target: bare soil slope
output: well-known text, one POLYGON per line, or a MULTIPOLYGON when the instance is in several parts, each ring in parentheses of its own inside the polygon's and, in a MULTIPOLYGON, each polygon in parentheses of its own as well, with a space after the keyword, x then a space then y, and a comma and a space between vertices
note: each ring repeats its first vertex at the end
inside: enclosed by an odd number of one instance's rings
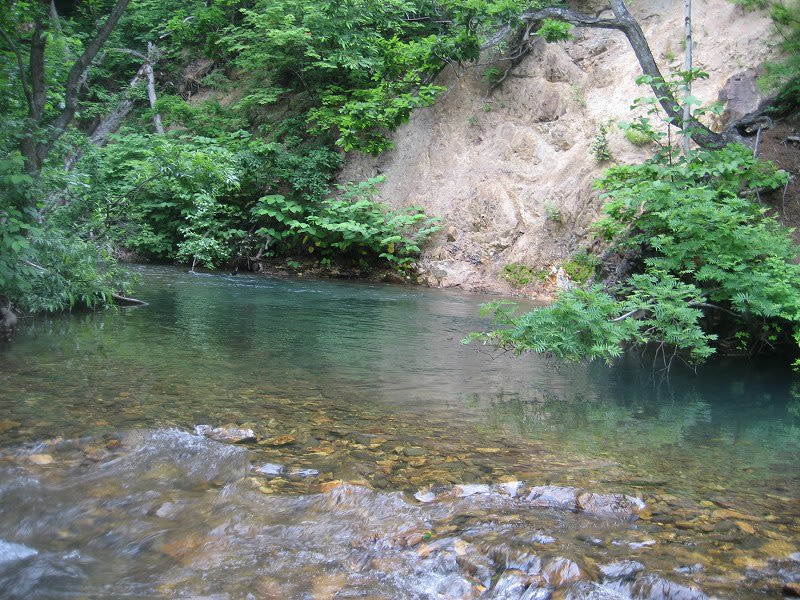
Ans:
MULTIPOLYGON (((535 269, 550 269, 592 240, 590 225, 597 216, 601 203, 591 183, 610 162, 597 163, 590 147, 602 124, 631 119, 630 103, 649 91, 634 84, 640 68, 623 34, 612 31, 575 29, 576 40, 553 45, 537 40, 531 53, 490 96, 482 66, 464 70, 446 69, 439 81, 450 89, 436 105, 419 111, 394 136, 395 148, 378 157, 352 155, 341 174, 341 181, 359 180, 379 174, 387 176, 381 190, 384 201, 394 206, 421 205, 428 213, 443 216, 446 226, 426 251, 421 263, 420 280, 432 286, 510 293, 515 291, 499 276, 505 264, 520 263, 535 269)), ((727 100, 726 120, 754 110, 761 98, 754 83, 757 67, 769 54, 770 23, 766 18, 743 11, 725 0, 710 0, 695 4, 695 65, 710 73, 710 78, 696 85, 695 94, 704 101, 727 100)), ((645 0, 631 4, 665 73, 682 68, 683 3, 678 0, 645 0)), ((637 147, 626 140, 619 128, 611 127, 607 139, 613 163, 640 162, 650 154, 650 149, 637 147)))

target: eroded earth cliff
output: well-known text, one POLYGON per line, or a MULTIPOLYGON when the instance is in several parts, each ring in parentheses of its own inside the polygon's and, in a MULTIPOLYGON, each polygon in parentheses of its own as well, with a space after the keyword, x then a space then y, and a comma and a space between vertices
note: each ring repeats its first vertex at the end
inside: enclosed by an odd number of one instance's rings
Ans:
MULTIPOLYGON (((537 37, 529 54, 492 93, 485 74, 488 65, 446 69, 437 82, 450 88, 434 106, 419 110, 393 135, 394 149, 379 156, 351 155, 340 176, 341 181, 360 180, 380 174, 387 178, 380 188, 383 201, 393 206, 419 205, 444 219, 444 227, 427 249, 420 264, 420 279, 428 285, 510 293, 515 291, 501 276, 504 265, 521 264, 536 270, 550 270, 593 241, 590 226, 600 212, 601 200, 591 184, 610 164, 642 161, 653 149, 634 146, 613 124, 606 135, 612 160, 598 163, 590 146, 605 123, 632 120, 631 101, 650 92, 634 83, 641 70, 622 32, 576 28, 574 41, 548 44, 537 37)), ((715 127, 755 109, 762 99, 755 83, 758 66, 769 56, 770 21, 764 17, 744 11, 726 0, 707 0, 694 6, 694 64, 711 76, 695 84, 694 94, 705 102, 726 100, 726 111, 715 127)), ((683 68, 683 2, 676 0, 647 0, 631 4, 664 74, 683 68)))

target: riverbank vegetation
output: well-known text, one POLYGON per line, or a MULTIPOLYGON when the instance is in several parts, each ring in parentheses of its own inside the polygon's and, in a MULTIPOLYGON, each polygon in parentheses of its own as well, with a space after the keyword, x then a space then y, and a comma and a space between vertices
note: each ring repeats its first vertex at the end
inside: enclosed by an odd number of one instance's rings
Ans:
MULTIPOLYGON (((333 186, 345 152, 380 153, 392 146, 387 134, 445 91, 434 80, 445 64, 474 62, 486 48, 507 57, 501 66, 512 68, 527 50, 531 34, 558 41, 569 37, 571 25, 617 29, 627 36, 655 95, 650 106, 690 133, 702 147, 678 158, 668 143, 657 157, 642 165, 610 168, 599 184, 608 202, 597 232, 606 245, 605 266, 588 286, 565 291, 557 305, 516 318, 501 307, 497 320, 506 327, 481 339, 520 351, 547 351, 566 358, 612 358, 631 345, 655 345, 665 365, 676 352, 696 362, 718 347, 762 350, 792 337, 800 312, 794 245, 754 200, 759 191, 783 184, 785 175, 753 159, 750 149, 724 145, 730 138, 710 130, 694 117, 686 122, 678 89, 662 79, 640 29, 620 0, 611 0, 609 18, 588 17, 566 8, 515 0, 468 2, 323 2, 308 0, 192 2, 129 0, 65 3, 16 0, 0 7, 0 80, 5 90, 0 106, 0 191, 6 200, 0 211, 0 297, 26 313, 101 306, 126 287, 126 277, 115 261, 120 257, 181 262, 196 267, 257 268, 274 257, 346 265, 360 273, 377 266, 403 270, 413 265, 426 238, 440 226, 420 209, 394 210, 375 202, 376 180, 333 186)), ((768 68, 783 114, 796 109, 797 12, 782 5, 748 3, 750 7, 770 10, 789 58, 768 68)), ((630 131, 653 136, 643 120, 630 131)), ((498 86, 509 74, 496 67, 498 86)), ((700 73, 688 70, 683 84, 700 73)))
MULTIPOLYGON (((596 184, 605 200, 602 218, 594 226, 604 259, 587 285, 579 281, 562 290, 553 304, 518 316, 512 303, 501 301, 485 306, 500 329, 469 335, 464 342, 478 341, 513 351, 547 353, 568 360, 602 360, 610 362, 633 347, 652 357, 653 365, 669 371, 676 359, 694 366, 716 353, 755 355, 770 352, 796 358, 800 344, 800 269, 797 246, 791 238, 792 231, 779 223, 761 201, 761 194, 788 187, 790 175, 756 156, 755 150, 737 143, 706 143, 706 130, 692 125, 683 128, 701 147, 681 153, 673 143, 672 128, 682 122, 680 112, 663 106, 678 96, 681 86, 706 75, 695 68, 676 74, 672 81, 655 79, 646 73, 639 81, 656 91, 656 97, 638 99, 634 104, 648 109, 648 115, 622 127, 658 145, 657 155, 643 164, 610 167, 596 184), (653 125, 655 117, 666 125, 666 132, 653 125), (659 97, 659 90, 669 90, 669 98, 659 97)), ((762 84, 776 92, 772 106, 742 120, 755 131, 771 126, 772 119, 797 114, 798 63, 796 59, 800 22, 797 5, 746 2, 745 7, 769 9, 786 58, 768 63, 762 84)), ((694 110, 695 118, 713 108, 694 110)))

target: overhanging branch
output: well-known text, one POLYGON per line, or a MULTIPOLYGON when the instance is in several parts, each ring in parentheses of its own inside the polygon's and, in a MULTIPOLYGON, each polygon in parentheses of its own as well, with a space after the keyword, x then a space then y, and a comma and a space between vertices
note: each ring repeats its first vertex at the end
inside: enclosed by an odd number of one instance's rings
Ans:
MULTIPOLYGON (((563 7, 550 7, 524 13, 519 17, 530 29, 534 24, 545 19, 554 19, 566 22, 579 27, 585 27, 618 30, 624 33, 633 50, 644 73, 652 78, 650 86, 662 108, 673 123, 677 126, 685 125, 691 133, 691 138, 702 147, 721 147, 727 143, 725 136, 712 131, 694 118, 690 118, 685 124, 683 118, 683 109, 667 85, 650 49, 645 36, 638 22, 630 13, 622 0, 610 0, 610 6, 615 18, 605 18, 579 13, 563 7)), ((506 27, 503 31, 506 35, 510 29, 506 27)), ((492 37, 492 41, 498 38, 499 34, 492 37)))

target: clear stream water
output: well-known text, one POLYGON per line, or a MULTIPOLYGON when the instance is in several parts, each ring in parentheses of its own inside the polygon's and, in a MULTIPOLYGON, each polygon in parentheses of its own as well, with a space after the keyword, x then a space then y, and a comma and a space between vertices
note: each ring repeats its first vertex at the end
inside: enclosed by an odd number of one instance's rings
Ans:
POLYGON ((694 373, 675 370, 667 381, 634 356, 616 367, 571 365, 536 356, 517 357, 459 343, 467 332, 489 327, 478 315, 480 296, 392 285, 243 276, 194 275, 168 267, 142 267, 138 296, 150 302, 146 307, 25 322, 12 343, 0 346, 0 598, 474 598, 779 598, 783 587, 800 579, 800 385, 784 368, 723 360, 694 373), (529 488, 548 485, 557 493, 627 494, 647 502, 638 520, 627 514, 597 514, 534 502, 529 488), (193 434, 197 424, 246 426, 256 431, 258 442, 232 446, 193 434))

